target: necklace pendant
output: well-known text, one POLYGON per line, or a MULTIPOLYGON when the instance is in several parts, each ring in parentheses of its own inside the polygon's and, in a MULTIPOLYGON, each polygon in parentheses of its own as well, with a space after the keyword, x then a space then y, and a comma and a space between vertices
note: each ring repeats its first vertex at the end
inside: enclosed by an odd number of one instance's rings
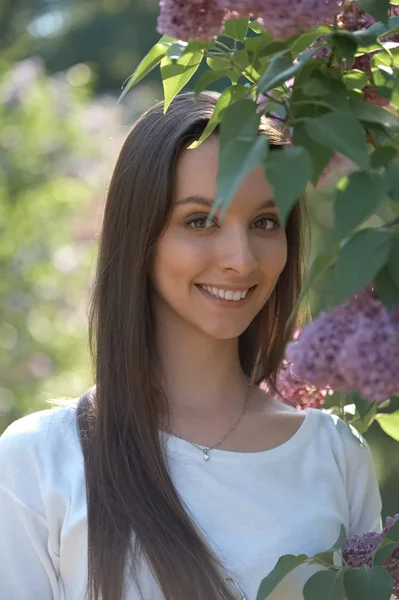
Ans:
POLYGON ((208 453, 209 451, 208 449, 204 449, 203 452, 203 457, 205 461, 209 461, 210 457, 208 453))

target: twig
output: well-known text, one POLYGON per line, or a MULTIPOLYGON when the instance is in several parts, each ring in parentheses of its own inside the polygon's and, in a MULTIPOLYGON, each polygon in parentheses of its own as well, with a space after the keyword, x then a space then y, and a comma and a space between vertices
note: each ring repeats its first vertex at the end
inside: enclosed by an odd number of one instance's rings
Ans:
POLYGON ((286 119, 284 119, 270 112, 269 112, 265 114, 265 117, 268 118, 277 120, 283 123, 286 123, 286 119))
POLYGON ((374 148, 378 148, 382 145, 375 136, 374 134, 369 131, 367 131, 367 140, 374 148))
POLYGON ((223 43, 218 40, 215 40, 215 44, 219 45, 222 48, 229 53, 233 52, 232 51, 232 49, 230 47, 223 43))

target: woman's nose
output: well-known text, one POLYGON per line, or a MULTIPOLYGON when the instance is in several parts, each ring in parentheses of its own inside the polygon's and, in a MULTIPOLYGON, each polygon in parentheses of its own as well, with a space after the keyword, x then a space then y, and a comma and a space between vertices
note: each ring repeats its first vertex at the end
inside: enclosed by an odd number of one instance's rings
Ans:
POLYGON ((236 227, 226 229, 219 239, 219 265, 222 270, 226 270, 233 271, 241 277, 245 277, 251 274, 257 267, 257 260, 251 242, 248 229, 243 230, 243 228, 236 227))

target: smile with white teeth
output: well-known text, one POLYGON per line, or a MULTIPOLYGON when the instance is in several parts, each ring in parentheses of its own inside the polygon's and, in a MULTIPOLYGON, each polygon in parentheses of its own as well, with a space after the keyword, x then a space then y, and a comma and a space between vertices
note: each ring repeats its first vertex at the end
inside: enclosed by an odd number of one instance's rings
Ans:
POLYGON ((232 291, 234 290, 224 290, 219 288, 213 287, 206 285, 200 285, 201 288, 207 292, 212 296, 216 298, 233 301, 239 301, 245 298, 248 292, 249 287, 247 289, 232 291))

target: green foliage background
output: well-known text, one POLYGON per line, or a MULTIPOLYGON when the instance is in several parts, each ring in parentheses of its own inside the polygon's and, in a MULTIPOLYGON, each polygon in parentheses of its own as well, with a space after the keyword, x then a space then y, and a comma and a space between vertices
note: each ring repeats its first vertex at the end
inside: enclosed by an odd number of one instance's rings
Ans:
MULTIPOLYGON (((0 431, 22 415, 45 408, 50 399, 78 396, 92 384, 87 348, 87 304, 96 256, 96 239, 108 179, 126 129, 137 114, 163 96, 158 70, 126 96, 121 106, 116 105, 122 84, 159 36, 156 32, 157 0, 104 0, 20 1, 0 0, 0 370, 0 431)), ((384 516, 398 511, 397 497, 399 470, 399 455, 396 442, 381 432, 375 422, 367 434, 373 452, 383 496, 384 516)), ((332 187, 339 174, 331 173, 332 185, 308 195, 312 224, 312 256, 332 246, 332 187)), ((322 278, 309 297, 313 315, 328 306, 331 281, 322 278)), ((384 220, 374 215, 365 225, 378 226, 384 220)), ((189 85, 191 89, 201 75, 201 69, 189 85)), ((210 87, 223 90, 223 81, 210 87)), ((399 409, 399 401, 394 400, 392 410, 399 409)))

